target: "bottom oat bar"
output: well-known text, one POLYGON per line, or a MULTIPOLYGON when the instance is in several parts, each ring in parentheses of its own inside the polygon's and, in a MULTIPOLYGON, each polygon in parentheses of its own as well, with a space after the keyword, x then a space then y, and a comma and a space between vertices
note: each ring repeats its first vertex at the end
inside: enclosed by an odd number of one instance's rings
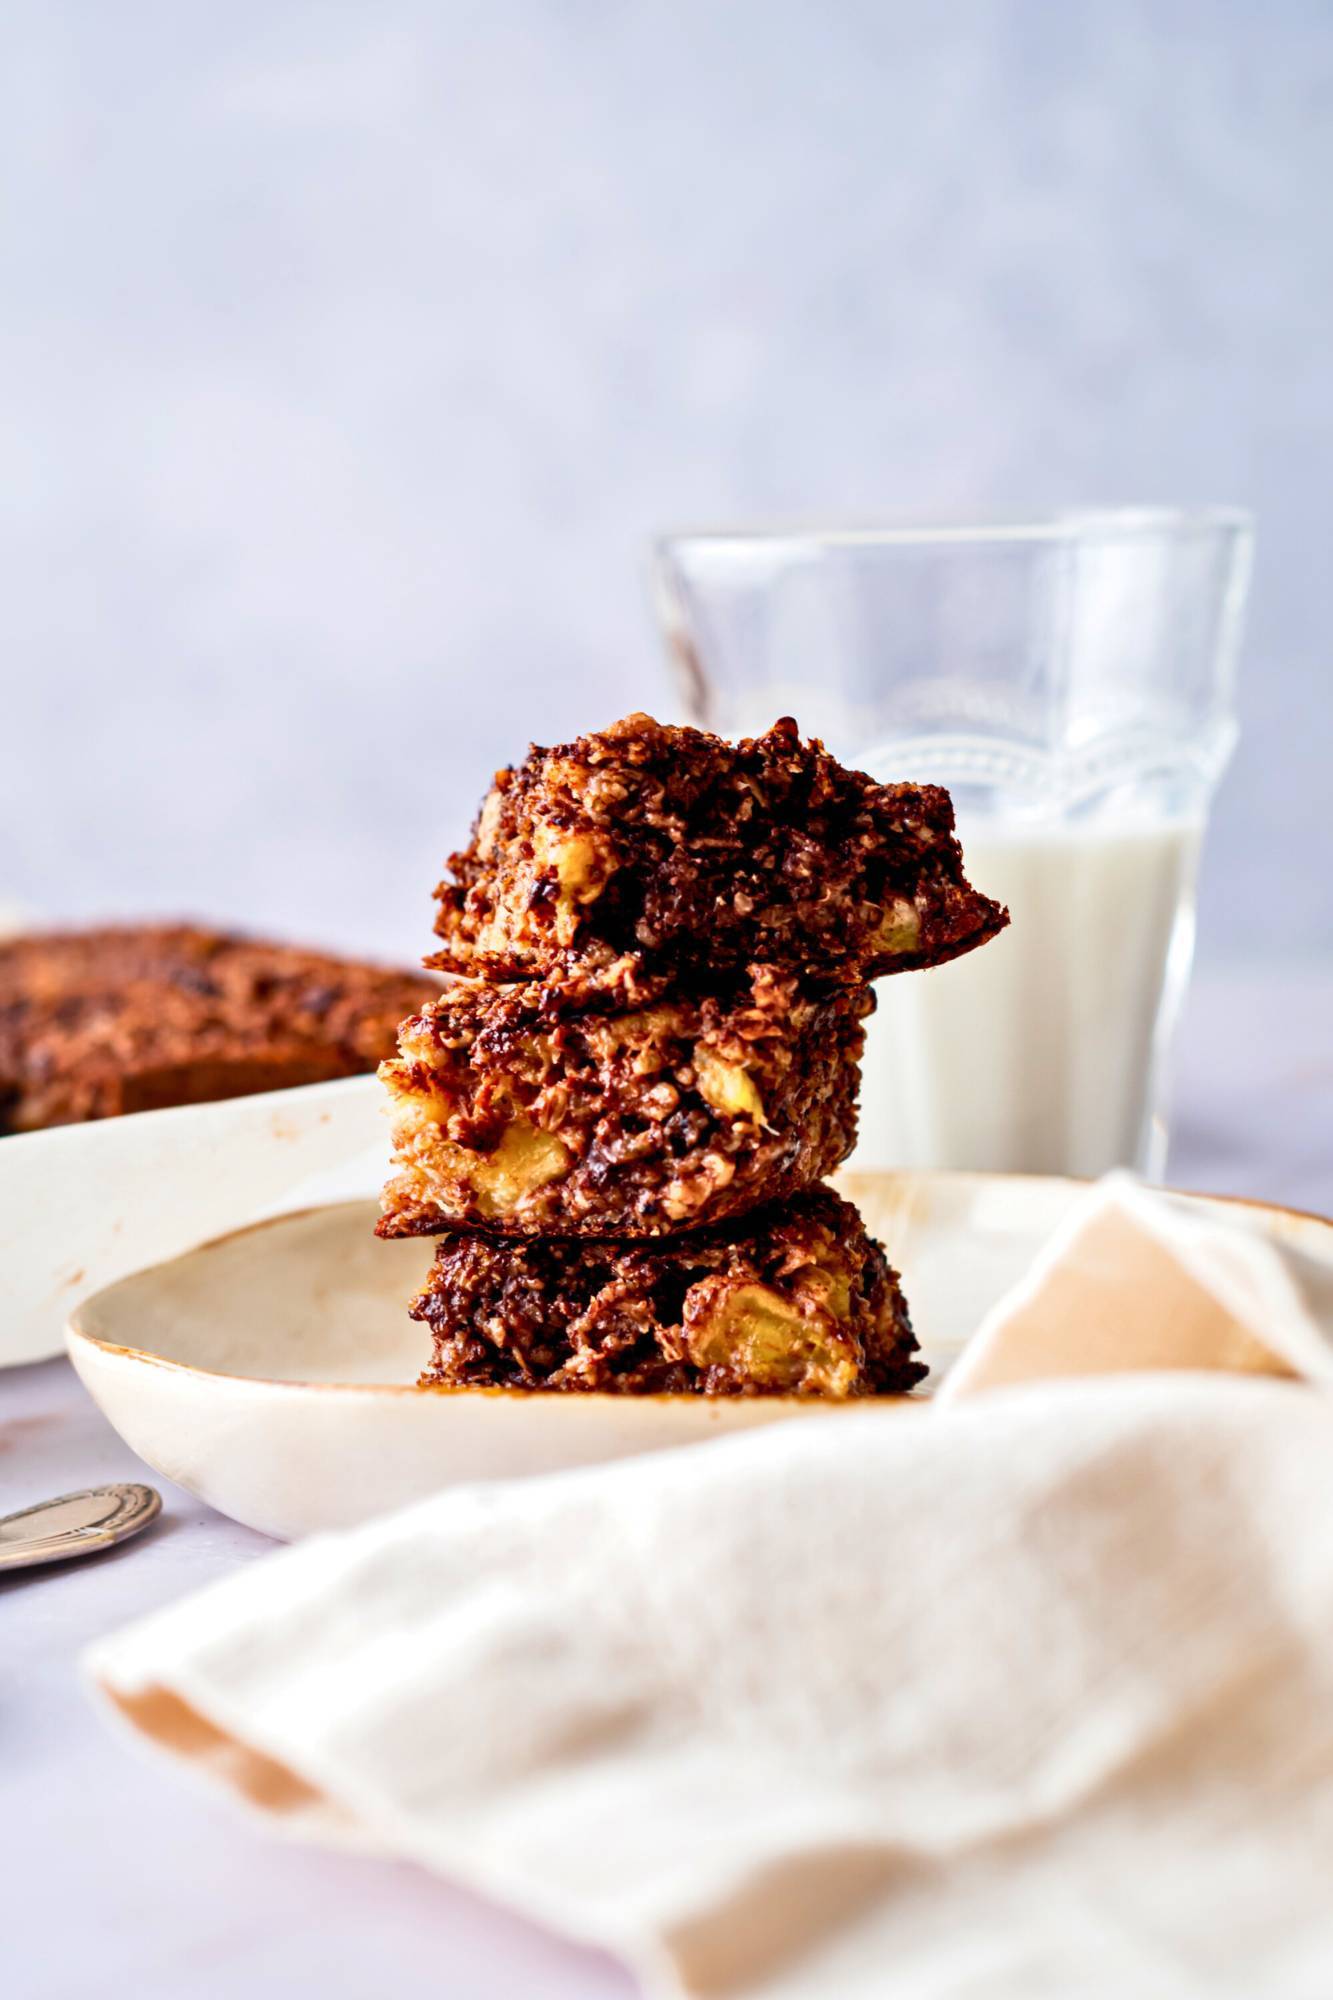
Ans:
POLYGON ((433 1334, 433 1361, 421 1378, 423 1386, 486 1386, 533 1390, 857 1397, 905 1392, 926 1375, 896 1275, 852 1206, 822 1186, 724 1225, 654 1243, 554 1240, 510 1241, 456 1234, 442 1240, 426 1287, 410 1310, 433 1334))

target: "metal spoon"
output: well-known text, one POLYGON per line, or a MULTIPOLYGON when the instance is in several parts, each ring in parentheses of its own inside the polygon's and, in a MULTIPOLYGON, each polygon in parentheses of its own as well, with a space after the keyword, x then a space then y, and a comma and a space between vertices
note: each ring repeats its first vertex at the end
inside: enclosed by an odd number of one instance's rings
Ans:
POLYGON ((100 1486, 60 1496, 0 1518, 0 1569, 25 1567, 70 1559, 102 1550, 130 1538, 149 1525, 161 1511, 161 1496, 149 1486, 125 1483, 100 1486))

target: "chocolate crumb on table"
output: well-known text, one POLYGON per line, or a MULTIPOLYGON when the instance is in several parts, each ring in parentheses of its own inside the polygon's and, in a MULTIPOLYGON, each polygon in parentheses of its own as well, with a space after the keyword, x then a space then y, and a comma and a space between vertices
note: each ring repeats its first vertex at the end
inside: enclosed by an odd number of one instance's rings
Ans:
POLYGON ((393 1049, 396 1025, 440 990, 436 979, 188 924, 120 926, 22 936, 0 942, 0 1134, 280 1089, 370 1071, 393 1049))
POLYGON ((440 1388, 501 1387, 537 1391, 817 1396, 838 1399, 905 1392, 926 1375, 897 1278, 851 1205, 819 1186, 736 1222, 651 1243, 496 1240, 462 1234, 443 1237, 426 1287, 410 1309, 431 1331, 434 1353, 421 1385, 440 1388))
POLYGON ((469 1226, 497 1233, 645 1237, 708 1224, 795 1192, 833 1172, 854 1145, 860 1057, 873 996, 863 984, 824 989, 762 965, 730 991, 702 996, 664 994, 641 1011, 547 1013, 541 986, 455 981, 399 1030, 399 1055, 380 1069, 393 1099, 396 1173, 384 1192, 380 1235, 393 1236, 469 1226))
POLYGON ((764 735, 738 743, 638 714, 556 749, 532 748, 522 765, 499 772, 465 851, 453 856, 437 892, 440 949, 430 964, 498 980, 626 975, 626 967, 667 972, 677 984, 714 979, 720 971, 764 962, 804 974, 864 980, 941 963, 985 942, 1008 923, 1007 911, 966 883, 948 792, 937 786, 880 783, 839 763, 815 740, 803 741, 793 720, 783 717, 764 735))

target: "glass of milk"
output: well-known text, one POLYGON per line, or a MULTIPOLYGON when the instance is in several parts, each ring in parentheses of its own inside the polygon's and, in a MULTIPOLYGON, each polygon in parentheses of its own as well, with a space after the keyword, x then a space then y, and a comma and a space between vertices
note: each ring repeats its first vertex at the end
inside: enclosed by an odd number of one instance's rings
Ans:
POLYGON ((1122 1164, 1159 1179, 1165 1166, 1164 1065, 1192 961, 1195 879, 1209 801, 1235 744, 1234 674, 1252 542, 1250 518, 1234 510, 1075 511, 1032 522, 971 528, 681 534, 657 542, 653 582, 664 633, 692 717, 729 736, 753 733, 788 712, 844 759, 882 779, 942 783, 952 791, 970 881, 1010 906, 1012 926, 992 943, 946 967, 881 980, 867 1044, 857 1164, 1095 1175, 1122 1164))

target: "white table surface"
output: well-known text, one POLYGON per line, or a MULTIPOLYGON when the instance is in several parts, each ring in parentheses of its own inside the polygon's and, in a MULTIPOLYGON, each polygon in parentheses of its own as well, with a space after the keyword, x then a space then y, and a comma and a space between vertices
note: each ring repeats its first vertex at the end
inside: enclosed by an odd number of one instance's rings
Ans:
MULTIPOLYGON (((79 1683, 77 1660, 85 1642, 265 1553, 272 1545, 152 1475, 165 1500, 164 1518, 140 1540, 85 1562, 0 1579, 0 1988, 9 2000, 86 2000, 99 1993, 138 2000, 361 2000, 364 1995, 461 2000, 609 2000, 634 1994, 634 1983, 608 1958, 569 1945, 417 1869, 276 1843, 225 1802, 195 1790, 107 1722, 79 1683)), ((1210 978, 1196 985, 1179 1050, 1171 1180, 1186 1187, 1251 1195, 1333 1214, 1333 972, 1210 978)), ((88 1401, 63 1360, 0 1373, 0 1513, 82 1485, 144 1476, 142 1467, 88 1401)))

